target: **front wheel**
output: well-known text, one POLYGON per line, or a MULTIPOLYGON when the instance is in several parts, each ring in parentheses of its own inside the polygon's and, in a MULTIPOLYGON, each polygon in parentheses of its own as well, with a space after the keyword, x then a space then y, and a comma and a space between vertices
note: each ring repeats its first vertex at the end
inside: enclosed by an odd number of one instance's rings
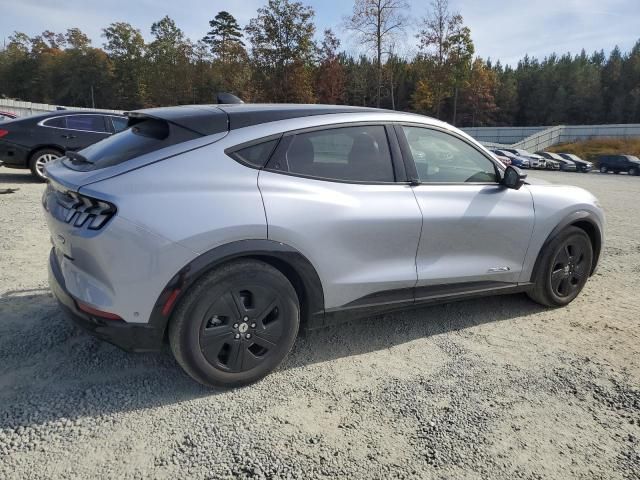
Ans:
POLYGON ((51 149, 41 149, 32 154, 29 161, 29 167, 33 176, 41 181, 46 181, 47 177, 44 168, 46 164, 61 157, 61 155, 59 151, 51 149))
POLYGON ((176 360, 189 375, 202 384, 210 386, 236 387, 257 381, 276 368, 291 350, 298 333, 300 308, 295 289, 281 272, 266 263, 254 260, 240 260, 225 265, 214 270, 196 282, 181 301, 171 319, 169 327, 169 341, 176 360))
POLYGON ((634 167, 632 167, 628 170, 628 174, 632 176, 634 176, 638 175, 638 169, 634 167))
POLYGON ((547 306, 563 306, 568 304, 576 298, 586 283, 590 274, 593 260, 593 251, 590 239, 583 229, 571 226, 564 230, 553 239, 541 254, 537 270, 534 289, 528 293, 529 297, 538 303, 547 306))

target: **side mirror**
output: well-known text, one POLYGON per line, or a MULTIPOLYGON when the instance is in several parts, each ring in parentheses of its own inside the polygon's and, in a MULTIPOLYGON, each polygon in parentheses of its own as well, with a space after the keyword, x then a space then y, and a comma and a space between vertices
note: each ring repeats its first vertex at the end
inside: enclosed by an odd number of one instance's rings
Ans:
POLYGON ((502 178, 501 184, 509 188, 514 189, 518 189, 524 184, 527 174, 523 172, 518 168, 513 166, 508 166, 506 169, 502 178))

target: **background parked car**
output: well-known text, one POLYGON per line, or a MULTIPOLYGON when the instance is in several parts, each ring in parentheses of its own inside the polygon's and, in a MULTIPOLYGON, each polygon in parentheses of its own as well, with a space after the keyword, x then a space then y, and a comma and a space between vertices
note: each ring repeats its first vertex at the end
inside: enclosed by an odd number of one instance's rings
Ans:
POLYGON ((549 159, 545 158, 546 169, 549 170, 560 170, 560 164, 557 160, 549 159))
POLYGON ((16 114, 12 112, 0 111, 0 123, 11 120, 17 118, 17 114, 16 114))
POLYGON ((630 175, 634 175, 635 176, 640 175, 640 160, 638 157, 630 155, 603 155, 598 157, 599 168, 601 173, 613 172, 614 173, 626 172, 630 175))
POLYGON ((546 163, 545 158, 537 154, 533 154, 525 150, 521 149, 502 149, 505 151, 521 157, 528 158, 530 163, 530 168, 538 168, 542 169, 546 168, 546 163))
POLYGON ((517 167, 522 168, 530 168, 530 161, 528 158, 517 155, 505 150, 491 150, 492 153, 496 155, 507 157, 511 160, 511 164, 517 167))
POLYGON ((593 163, 584 160, 574 154, 563 153, 559 153, 560 156, 575 163, 578 172, 586 173, 590 172, 593 168, 593 163))
POLYGON ((0 127, 0 160, 6 168, 29 168, 34 176, 41 180, 45 180, 44 168, 45 164, 64 155, 67 150, 73 151, 80 150, 111 135, 127 128, 127 117, 121 115, 99 112, 84 111, 78 112, 64 110, 21 118, 2 123, 0 127))
POLYGON ((492 152, 495 158, 500 161, 503 165, 508 166, 512 164, 512 163, 511 159, 507 156, 501 155, 495 154, 497 153, 492 152))
POLYGON ((565 171, 570 171, 575 172, 577 171, 576 164, 572 161, 565 158, 556 153, 539 151, 538 150, 537 154, 543 157, 548 161, 553 161, 557 162, 560 170, 565 171))

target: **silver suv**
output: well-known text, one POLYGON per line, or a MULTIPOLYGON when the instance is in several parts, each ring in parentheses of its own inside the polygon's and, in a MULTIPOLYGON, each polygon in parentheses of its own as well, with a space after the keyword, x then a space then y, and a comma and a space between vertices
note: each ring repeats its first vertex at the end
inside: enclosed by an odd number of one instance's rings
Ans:
POLYGON ((207 385, 235 386, 255 381, 277 367, 291 349, 300 328, 314 329, 336 322, 411 307, 478 296, 523 292, 542 305, 561 306, 573 301, 595 269, 603 244, 603 213, 593 195, 577 187, 529 184, 519 169, 504 166, 469 136, 443 122, 417 115, 351 107, 295 105, 213 105, 150 109, 129 113, 129 129, 47 165, 49 183, 42 199, 53 244, 49 265, 51 288, 71 317, 99 337, 130 351, 158 350, 166 338, 179 364, 196 380, 207 385))

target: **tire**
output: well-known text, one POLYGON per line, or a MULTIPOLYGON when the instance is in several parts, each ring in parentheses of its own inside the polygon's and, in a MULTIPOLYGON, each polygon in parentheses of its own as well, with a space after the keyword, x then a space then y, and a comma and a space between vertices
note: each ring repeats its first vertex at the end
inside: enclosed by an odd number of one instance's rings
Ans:
POLYGON ((638 175, 638 171, 635 167, 631 167, 628 171, 628 174, 632 176, 636 176, 638 175))
POLYGON ((536 302, 545 306, 554 307, 565 306, 575 299, 586 283, 590 275, 593 259, 593 250, 589 236, 582 229, 572 226, 567 228, 557 235, 540 254, 538 266, 533 290, 528 293, 529 297, 536 302))
POLYGON ((599 169, 601 173, 607 173, 608 171, 607 167, 605 166, 601 166, 600 169, 599 169))
POLYGON ((300 318, 299 302, 293 286, 281 272, 266 263, 254 260, 239 260, 222 266, 205 275, 192 286, 178 305, 169 323, 169 340, 172 351, 179 365, 195 380, 206 386, 237 387, 258 381, 277 367, 291 350, 298 333, 300 318))
POLYGON ((58 158, 62 157, 62 155, 59 151, 52 149, 42 149, 36 151, 30 156, 29 163, 29 167, 33 176, 40 181, 46 181, 46 176, 44 172, 44 165, 58 158))

